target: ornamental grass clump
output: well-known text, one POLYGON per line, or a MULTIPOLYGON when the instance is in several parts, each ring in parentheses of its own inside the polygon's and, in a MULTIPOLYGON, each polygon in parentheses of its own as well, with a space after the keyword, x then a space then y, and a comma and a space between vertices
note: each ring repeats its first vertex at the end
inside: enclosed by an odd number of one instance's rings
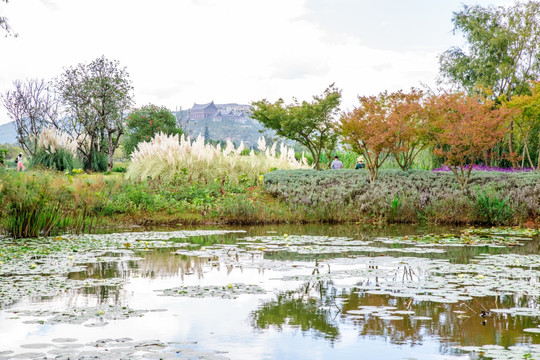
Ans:
POLYGON ((206 183, 216 181, 235 183, 250 181, 254 183, 258 180, 260 175, 269 172, 273 169, 290 169, 309 168, 304 157, 299 161, 295 158, 294 149, 281 144, 279 154, 277 150, 277 142, 268 149, 262 139, 259 143, 260 152, 256 154, 252 149, 248 155, 241 155, 245 148, 242 142, 237 149, 229 140, 223 150, 220 145, 205 144, 204 138, 200 136, 192 142, 189 137, 159 133, 149 142, 138 143, 138 148, 131 154, 131 163, 127 171, 127 177, 133 179, 159 179, 165 183, 185 182, 192 183, 206 183))
POLYGON ((41 166, 50 169, 62 171, 66 170, 70 171, 76 166, 77 162, 75 157, 77 149, 77 145, 66 133, 50 127, 44 129, 38 137, 38 150, 34 155, 31 162, 32 166, 41 166))

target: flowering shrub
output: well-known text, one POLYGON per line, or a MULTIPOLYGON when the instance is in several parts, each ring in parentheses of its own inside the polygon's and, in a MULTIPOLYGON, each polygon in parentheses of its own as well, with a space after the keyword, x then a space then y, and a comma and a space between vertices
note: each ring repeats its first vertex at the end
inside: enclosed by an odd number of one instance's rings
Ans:
POLYGON ((199 136, 192 142, 189 137, 159 133, 149 142, 139 143, 138 148, 131 154, 131 162, 127 171, 127 176, 133 179, 142 178, 159 179, 167 183, 179 181, 192 183, 199 182, 207 183, 215 180, 235 182, 247 181, 256 182, 261 174, 267 173, 273 169, 291 169, 308 168, 307 161, 303 158, 299 161, 295 158, 294 150, 282 144, 277 153, 277 142, 268 148, 262 140, 259 144, 261 152, 256 154, 252 149, 247 156, 241 155, 245 148, 243 143, 237 148, 228 140, 226 146, 222 151, 220 145, 205 144, 203 137, 199 136))
POLYGON ((472 172, 469 181, 469 191, 464 194, 452 173, 446 172, 380 170, 378 182, 370 183, 367 170, 316 171, 310 170, 296 170, 294 171, 278 171, 264 175, 264 188, 273 195, 282 198, 291 206, 309 212, 318 212, 313 215, 327 221, 357 220, 366 217, 395 222, 415 222, 425 219, 433 222, 450 223, 502 223, 509 224, 523 222, 530 218, 540 220, 540 173, 522 173, 472 172))

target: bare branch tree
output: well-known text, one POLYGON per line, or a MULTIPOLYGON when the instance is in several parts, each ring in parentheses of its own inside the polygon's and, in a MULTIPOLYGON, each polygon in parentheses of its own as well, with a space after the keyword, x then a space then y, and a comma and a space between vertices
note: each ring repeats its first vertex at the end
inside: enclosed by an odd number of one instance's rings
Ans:
POLYGON ((8 112, 9 117, 15 121, 18 141, 23 149, 31 155, 36 153, 38 145, 38 136, 45 127, 51 126, 58 127, 58 102, 54 92, 50 88, 50 83, 42 79, 29 79, 25 81, 16 80, 13 82, 14 90, 9 90, 2 94, 1 99, 8 112))
MULTIPOLYGON (((1 32, 5 32, 5 35, 6 37, 11 35, 17 38, 18 34, 14 33, 11 27, 8 22, 8 20, 6 17, 2 16, 0 16, 0 30, 1 32)), ((10 1, 6 0, 0 0, 0 2, 4 2, 7 3, 10 1)))

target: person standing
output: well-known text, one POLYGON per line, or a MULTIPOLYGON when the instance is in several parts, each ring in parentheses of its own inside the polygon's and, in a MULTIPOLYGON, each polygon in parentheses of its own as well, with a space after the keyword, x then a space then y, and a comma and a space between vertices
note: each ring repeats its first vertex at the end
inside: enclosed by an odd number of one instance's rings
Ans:
POLYGON ((24 167, 22 157, 22 153, 18 153, 20 154, 17 157, 17 171, 24 171, 24 167))
POLYGON ((334 169, 342 169, 343 167, 343 163, 339 160, 338 156, 335 156, 333 162, 331 164, 331 168, 334 169))

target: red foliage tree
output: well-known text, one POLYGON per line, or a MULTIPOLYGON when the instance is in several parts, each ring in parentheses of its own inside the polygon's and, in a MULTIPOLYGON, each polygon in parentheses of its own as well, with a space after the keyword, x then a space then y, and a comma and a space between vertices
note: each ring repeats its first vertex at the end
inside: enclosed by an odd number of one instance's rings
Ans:
POLYGON ((340 120, 340 127, 341 133, 345 142, 350 145, 353 150, 364 155, 366 161, 366 165, 370 175, 370 182, 375 181, 380 167, 390 154, 394 138, 394 131, 388 125, 388 108, 387 103, 388 95, 385 91, 377 96, 359 97, 360 105, 342 116, 340 120))
POLYGON ((387 121, 390 127, 394 132, 394 142, 391 151, 401 169, 405 171, 410 169, 417 155, 426 145, 425 137, 426 133, 426 115, 422 103, 424 95, 422 91, 412 88, 410 93, 405 93, 401 91, 396 92, 389 95, 388 102, 389 111, 387 121))
POLYGON ((341 133, 346 143, 350 145, 353 150, 364 155, 371 182, 375 181, 379 169, 389 155, 393 154, 400 167, 404 170, 410 169, 415 157, 424 146, 422 141, 425 125, 425 116, 422 105, 423 92, 413 89, 408 94, 401 91, 392 93, 384 92, 377 96, 359 97, 360 105, 350 112, 343 115, 340 120, 341 133))
POLYGON ((434 154, 443 157, 445 165, 449 167, 454 174, 462 190, 466 189, 474 161, 480 158, 492 149, 496 143, 502 140, 506 132, 505 123, 509 116, 508 110, 503 108, 495 109, 493 101, 477 96, 468 96, 461 93, 443 93, 445 94, 431 96, 426 103, 426 107, 429 123, 429 133, 434 146, 434 154))

